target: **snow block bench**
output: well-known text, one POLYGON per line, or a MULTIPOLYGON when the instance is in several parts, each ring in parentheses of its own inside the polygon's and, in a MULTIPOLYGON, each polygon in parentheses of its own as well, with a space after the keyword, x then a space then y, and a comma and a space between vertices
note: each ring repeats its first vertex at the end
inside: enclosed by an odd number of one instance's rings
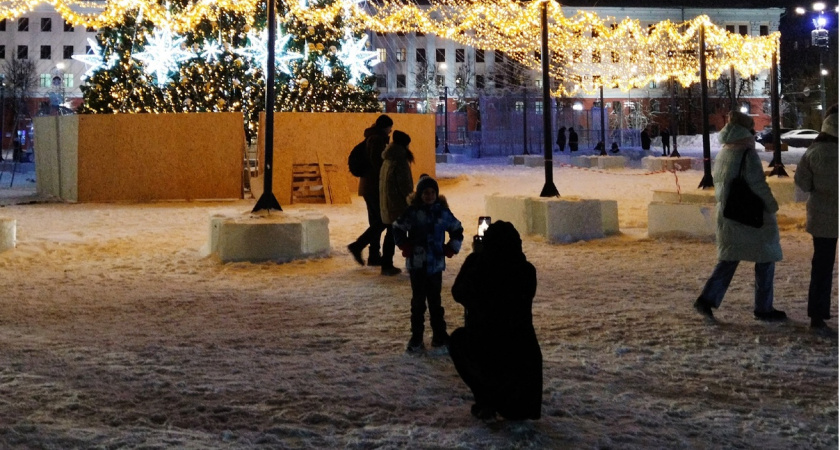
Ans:
POLYGON ((597 168, 605 170, 612 170, 623 169, 626 164, 626 157, 622 156, 596 156, 597 160, 597 168))
POLYGON ((618 233, 617 201, 590 200, 575 198, 508 196, 494 194, 485 197, 485 212, 495 220, 503 220, 511 222, 520 233, 542 235, 551 243, 561 243, 602 238, 609 234, 618 233))
POLYGON ((0 217, 0 252, 2 252, 15 248, 16 242, 16 220, 11 218, 4 217, 0 217))
POLYGON ((782 177, 772 176, 765 178, 778 204, 783 204, 807 201, 809 194, 803 191, 795 185, 793 177, 792 175, 788 177, 782 177))
POLYGON ((685 171, 693 168, 693 162, 697 158, 681 157, 644 157, 642 160, 642 168, 648 171, 661 171, 665 170, 670 171, 685 171))
POLYGON ((714 240, 715 239, 717 210, 715 203, 681 203, 659 202, 650 202, 648 209, 648 236, 652 238, 673 237, 685 237, 714 240))
POLYGON ((282 262, 328 255, 330 248, 328 225, 329 221, 327 217, 319 214, 303 212, 278 212, 265 216, 244 215, 240 216, 219 214, 211 216, 209 250, 210 254, 216 254, 222 262, 235 262, 239 261, 260 262, 269 261, 282 262))
POLYGON ((510 155, 509 159, 513 165, 523 165, 527 167, 543 167, 545 163, 544 155, 510 155))
POLYGON ((654 190, 652 201, 655 202, 678 203, 707 204, 713 204, 716 202, 715 195, 715 191, 712 187, 712 189, 684 191, 679 193, 675 190, 654 190))
POLYGON ((460 154, 444 153, 439 153, 435 155, 436 159, 436 163, 459 163, 464 161, 465 156, 460 154))

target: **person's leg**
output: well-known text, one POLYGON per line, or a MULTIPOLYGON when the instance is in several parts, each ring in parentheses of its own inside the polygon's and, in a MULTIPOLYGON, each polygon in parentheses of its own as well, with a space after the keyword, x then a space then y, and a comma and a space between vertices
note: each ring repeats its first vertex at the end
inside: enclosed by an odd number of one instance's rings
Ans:
POLYGON ((395 244, 393 234, 393 227, 390 225, 386 225, 386 233, 382 245, 381 273, 385 275, 395 275, 400 273, 401 271, 394 267, 393 261, 395 250, 395 244))
POLYGON ((425 319, 426 305, 426 301, 428 286, 426 282, 426 275, 424 270, 409 270, 412 293, 411 304, 411 314, 410 318, 412 341, 416 341, 418 338, 421 343, 423 338, 425 319))
POLYGON ((427 286, 427 298, 430 317, 430 322, 433 333, 432 346, 436 347, 448 344, 447 325, 445 321, 445 310, 442 306, 441 296, 442 284, 442 272, 426 276, 427 286))
POLYGON ((712 274, 706 283, 700 297, 708 305, 715 308, 719 307, 737 268, 739 261, 719 261, 715 267, 712 274))
POLYGON ((759 313, 771 312, 773 309, 774 291, 773 286, 775 267, 775 262, 769 262, 765 263, 755 263, 755 311, 759 313))
POLYGON ((814 251, 812 259, 811 274, 808 298, 808 306, 807 310, 809 318, 823 320, 830 318, 830 303, 833 280, 833 275, 837 246, 837 238, 825 238, 813 237, 813 244, 814 251))

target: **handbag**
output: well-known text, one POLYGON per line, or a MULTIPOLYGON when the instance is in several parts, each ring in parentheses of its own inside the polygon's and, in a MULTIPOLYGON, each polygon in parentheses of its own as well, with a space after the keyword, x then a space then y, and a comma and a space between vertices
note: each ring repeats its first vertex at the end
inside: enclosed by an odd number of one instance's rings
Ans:
POLYGON ((753 192, 744 178, 744 169, 747 152, 749 150, 745 150, 742 158, 738 176, 732 180, 723 214, 725 218, 730 219, 751 227, 758 228, 763 227, 763 220, 764 204, 761 198, 753 192))

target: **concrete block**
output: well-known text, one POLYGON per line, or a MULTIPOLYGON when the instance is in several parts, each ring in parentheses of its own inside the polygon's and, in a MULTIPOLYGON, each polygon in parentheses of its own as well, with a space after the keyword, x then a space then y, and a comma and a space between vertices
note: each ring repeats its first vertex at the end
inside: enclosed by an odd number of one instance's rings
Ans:
POLYGON ((571 166, 586 168, 597 167, 597 156, 586 155, 584 156, 571 156, 571 166))
POLYGON ((716 231, 716 204, 677 203, 651 202, 648 209, 648 234, 650 238, 673 237, 688 237, 714 240, 716 231))
POLYGON ((217 254, 222 262, 247 261, 252 262, 272 261, 283 262, 317 256, 326 256, 329 251, 329 242, 328 219, 324 216, 312 213, 293 213, 282 212, 262 217, 248 215, 238 216, 214 215, 210 221, 210 238, 209 249, 211 254, 217 254))
POLYGON ((2 252, 15 248, 16 244, 16 220, 11 218, 4 217, 0 217, 0 252, 2 252))
POLYGON ((436 157, 436 163, 459 163, 464 161, 465 156, 460 154, 444 153, 439 153, 435 155, 436 157))
POLYGON ((654 190, 652 201, 655 202, 678 203, 705 204, 716 204, 715 191, 712 187, 711 189, 699 190, 693 190, 679 193, 675 190, 654 190))
POLYGON ((530 206, 528 201, 529 197, 525 196, 505 196, 495 193, 485 197, 485 207, 486 215, 490 216, 493 221, 502 220, 512 223, 519 232, 524 235, 533 234, 531 222, 530 206))
POLYGON ((626 164, 626 158, 623 156, 597 156, 597 168, 605 170, 612 170, 623 169, 626 164))
POLYGON ((670 171, 683 171, 691 169, 693 162, 697 158, 681 157, 676 158, 670 157, 663 157, 646 157, 642 158, 642 168, 648 171, 661 171, 665 170, 670 171))
POLYGON ((613 200, 600 200, 601 206, 601 212, 603 231, 605 235, 611 235, 618 234, 620 230, 619 229, 618 212, 617 201, 613 200))
POLYGON ((532 202, 534 222, 534 234, 540 234, 545 236, 550 243, 563 243, 602 238, 605 237, 602 220, 601 200, 568 199, 562 198, 534 198, 532 202), (538 220, 542 222, 538 224, 538 220))
POLYGON ((545 163, 544 156, 542 155, 513 155, 509 157, 509 159, 513 165, 523 165, 527 167, 543 167, 545 163))

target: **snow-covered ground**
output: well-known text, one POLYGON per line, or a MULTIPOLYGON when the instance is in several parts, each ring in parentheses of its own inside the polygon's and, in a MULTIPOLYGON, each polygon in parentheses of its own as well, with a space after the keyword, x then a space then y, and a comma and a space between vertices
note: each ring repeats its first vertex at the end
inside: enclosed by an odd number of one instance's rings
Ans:
MULTIPOLYGON (((789 312, 790 322, 770 325, 752 319, 752 266, 743 265, 713 323, 705 322, 691 307, 716 260, 715 243, 696 240, 654 240, 646 237, 647 211, 652 189, 697 189, 702 171, 648 174, 637 168, 607 173, 558 166, 552 175, 562 196, 618 200, 621 235, 593 241, 553 246, 534 236, 524 238, 524 251, 539 273, 533 317, 544 355, 543 417, 540 421, 482 423, 468 413, 473 398, 445 355, 408 356, 403 351, 409 336, 409 282, 407 276, 381 277, 376 269, 356 265, 345 248, 365 227, 364 203, 357 196, 350 205, 284 205, 284 211, 314 210, 330 218, 331 255, 325 258, 281 264, 220 263, 200 253, 209 236, 209 216, 214 213, 246 213, 255 200, 140 204, 30 204, 34 184, 18 185, 34 175, 15 176, 16 194, 8 188, 9 172, 0 177, 0 215, 17 220, 17 248, 0 254, 0 448, 633 448, 706 448, 821 449, 838 447, 838 336, 811 333, 805 313, 812 240, 804 230, 805 204, 783 204, 779 214, 784 258, 776 268, 775 307, 789 312)), ((488 193, 538 195, 544 183, 543 169, 508 165, 503 158, 437 166, 441 189, 470 235, 488 193)), ((448 292, 470 246, 450 261, 444 276, 444 304, 450 330, 462 324, 462 311, 448 292)), ((782 159, 791 175, 804 149, 791 149, 782 159)), ((684 156, 700 156, 699 145, 680 147, 684 156)), ((837 329, 836 284, 830 326, 837 329)))

